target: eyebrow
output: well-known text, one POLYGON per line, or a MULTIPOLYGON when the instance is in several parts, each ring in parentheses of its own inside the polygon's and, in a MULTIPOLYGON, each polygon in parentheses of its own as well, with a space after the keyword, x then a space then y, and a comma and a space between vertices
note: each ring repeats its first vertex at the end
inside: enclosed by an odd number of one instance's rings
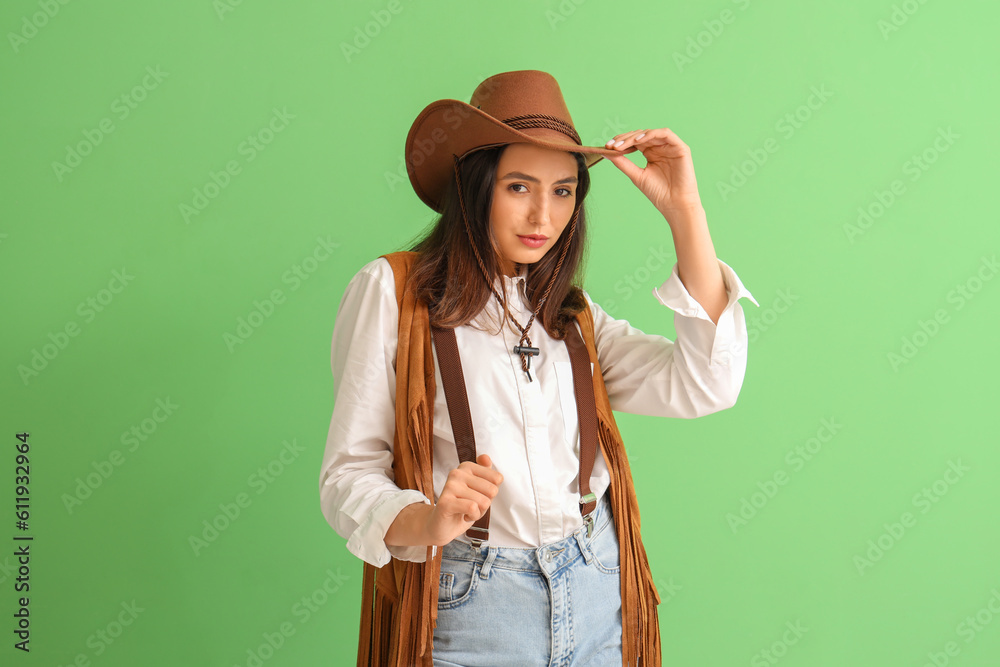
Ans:
MULTIPOLYGON (((500 178, 499 180, 519 179, 535 183, 540 183, 539 179, 521 172, 513 171, 500 178)), ((571 183, 576 184, 578 181, 577 177, 572 176, 554 182, 554 184, 558 184, 571 183)))

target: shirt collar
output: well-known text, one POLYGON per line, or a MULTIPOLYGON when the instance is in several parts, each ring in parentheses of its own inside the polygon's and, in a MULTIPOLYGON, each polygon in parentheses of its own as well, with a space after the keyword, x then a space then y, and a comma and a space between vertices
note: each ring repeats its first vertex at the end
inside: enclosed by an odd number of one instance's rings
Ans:
POLYGON ((516 276, 509 276, 503 275, 499 277, 506 281, 508 285, 515 285, 521 279, 527 279, 527 266, 522 265, 519 272, 516 276))
POLYGON ((517 294, 522 300, 526 297, 524 291, 521 285, 521 280, 526 281, 527 277, 527 267, 522 265, 519 273, 515 276, 498 275, 494 282, 494 286, 499 293, 503 294, 503 289, 502 285, 506 287, 506 292, 509 299, 517 294))
MULTIPOLYGON (((520 280, 527 280, 527 267, 523 266, 517 276, 510 276, 500 275, 496 276, 493 283, 497 293, 502 295, 505 286, 509 308, 522 325, 526 324, 526 319, 530 314, 524 289, 520 285, 520 280)), ((493 321, 497 321, 503 309, 495 296, 491 294, 483 312, 478 315, 477 319, 484 318, 494 326, 493 321)), ((507 324, 513 334, 519 335, 511 322, 507 324)))

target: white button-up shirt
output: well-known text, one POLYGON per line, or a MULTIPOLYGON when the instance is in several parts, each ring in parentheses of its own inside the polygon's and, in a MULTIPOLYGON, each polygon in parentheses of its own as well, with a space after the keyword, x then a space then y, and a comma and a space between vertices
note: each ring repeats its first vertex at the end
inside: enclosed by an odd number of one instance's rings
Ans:
MULTIPOLYGON (((532 548, 563 539, 583 524, 579 501, 579 429, 570 359, 564 342, 551 338, 537 321, 528 332, 533 344, 541 353, 531 359, 529 382, 513 349, 521 335, 509 321, 499 334, 500 305, 493 296, 475 321, 455 329, 473 423, 477 456, 486 452, 505 478, 491 504, 488 545, 532 548)), ((365 265, 348 284, 338 310, 331 343, 335 402, 319 480, 322 513, 353 554, 379 568, 394 557, 419 563, 426 559, 426 546, 387 546, 384 535, 402 508, 414 502, 431 502, 421 492, 396 486, 392 469, 395 413, 395 365, 398 319, 393 272, 387 260, 380 257, 365 265)), ((745 375, 748 336, 739 297, 758 303, 729 266, 720 260, 728 301, 716 325, 680 281, 676 262, 667 281, 652 291, 658 302, 674 311, 676 341, 635 329, 626 320, 614 319, 586 295, 594 316, 595 342, 610 404, 615 411, 665 417, 694 418, 734 406, 745 375)), ((433 472, 435 503, 442 491, 450 470, 460 465, 435 349, 436 389, 433 420, 433 472)), ((531 316, 523 292, 521 277, 497 277, 497 292, 505 284, 511 313, 523 327, 531 316)), ((589 486, 599 500, 610 483, 609 471, 599 446, 589 486)))

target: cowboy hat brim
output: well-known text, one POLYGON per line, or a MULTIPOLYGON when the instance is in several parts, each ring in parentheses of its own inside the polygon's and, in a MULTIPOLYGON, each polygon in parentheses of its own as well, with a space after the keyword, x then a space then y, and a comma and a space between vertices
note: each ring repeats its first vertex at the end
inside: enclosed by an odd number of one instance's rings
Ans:
POLYGON ((448 182, 454 173, 454 156, 461 158, 476 150, 512 143, 525 142, 549 149, 583 153, 588 169, 605 157, 627 154, 637 150, 634 145, 623 151, 602 147, 578 145, 564 134, 555 130, 544 128, 515 129, 474 106, 459 100, 445 99, 433 102, 423 109, 413 123, 406 138, 404 159, 412 187, 422 201, 438 213, 442 212, 442 197, 448 182))

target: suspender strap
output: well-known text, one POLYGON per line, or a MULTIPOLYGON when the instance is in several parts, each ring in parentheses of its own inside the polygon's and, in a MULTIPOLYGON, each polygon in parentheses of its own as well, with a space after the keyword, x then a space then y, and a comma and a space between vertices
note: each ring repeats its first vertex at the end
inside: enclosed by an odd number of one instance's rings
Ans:
POLYGON ((593 383, 593 376, 589 355, 582 337, 575 322, 570 322, 567 327, 565 342, 570 355, 580 435, 579 476, 579 487, 581 511, 588 521, 588 538, 592 529, 592 520, 591 513, 597 508, 596 495, 590 491, 590 480, 598 445, 596 400, 593 383))
MULTIPOLYGON (((475 463, 477 458, 474 434, 466 387, 456 340, 454 329, 431 328, 437 354, 453 433, 460 463, 470 461, 475 463)), ((491 507, 465 533, 476 547, 488 539, 488 526, 491 507)))
MULTIPOLYGON (((596 495, 590 491, 590 481, 597 450, 597 412, 590 358, 584 341, 575 323, 569 323, 565 341, 571 361, 575 397, 580 428, 579 485, 581 511, 590 537, 593 527, 593 513, 597 505, 596 495)), ((431 327, 459 461, 476 461, 476 447, 465 381, 454 330, 431 327)), ((465 534, 477 549, 488 537, 490 507, 465 534)))

